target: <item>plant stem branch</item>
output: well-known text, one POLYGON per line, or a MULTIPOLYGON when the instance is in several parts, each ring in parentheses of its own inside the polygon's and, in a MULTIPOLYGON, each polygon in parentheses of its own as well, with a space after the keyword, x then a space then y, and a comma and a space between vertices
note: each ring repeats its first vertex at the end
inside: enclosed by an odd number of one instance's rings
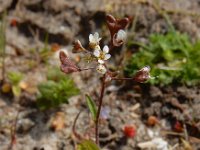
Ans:
POLYGON ((135 80, 132 78, 119 78, 113 77, 112 80, 135 80))
POLYGON ((20 111, 18 109, 16 117, 14 121, 14 123, 11 128, 11 138, 10 136, 11 139, 10 144, 8 148, 8 150, 12 150, 14 146, 16 143, 16 133, 17 123, 19 116, 20 111))
POLYGON ((104 92, 105 90, 105 83, 106 75, 104 75, 102 81, 101 86, 101 90, 99 99, 99 103, 98 107, 97 114, 95 122, 95 132, 96 144, 99 145, 99 119, 102 105, 104 92))
POLYGON ((81 112, 81 109, 74 120, 73 126, 72 127, 72 131, 75 137, 80 141, 83 139, 81 135, 80 134, 76 132, 76 124, 79 117, 82 111, 81 112))
POLYGON ((82 68, 81 71, 91 70, 92 69, 96 69, 93 67, 89 67, 91 68, 82 68))

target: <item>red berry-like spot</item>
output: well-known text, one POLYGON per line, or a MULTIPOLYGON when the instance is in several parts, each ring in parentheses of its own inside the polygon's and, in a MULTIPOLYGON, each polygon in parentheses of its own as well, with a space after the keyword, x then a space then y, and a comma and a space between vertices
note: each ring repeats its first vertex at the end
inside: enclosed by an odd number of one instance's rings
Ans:
POLYGON ((10 23, 10 25, 14 27, 17 26, 18 22, 16 19, 12 19, 10 23))
POLYGON ((136 128, 134 126, 128 125, 126 126, 125 126, 123 131, 125 136, 129 138, 131 138, 135 137, 136 133, 136 128))
POLYGON ((175 121, 177 122, 174 124, 174 130, 177 132, 183 132, 183 126, 179 121, 175 121))
POLYGON ((159 123, 158 118, 155 116, 149 116, 147 121, 147 125, 152 126, 154 126, 159 123))

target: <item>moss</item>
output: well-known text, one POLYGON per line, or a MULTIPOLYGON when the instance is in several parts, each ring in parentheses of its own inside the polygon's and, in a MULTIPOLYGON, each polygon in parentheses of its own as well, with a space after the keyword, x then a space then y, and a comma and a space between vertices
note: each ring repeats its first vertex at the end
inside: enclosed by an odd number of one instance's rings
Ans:
POLYGON ((195 85, 200 83, 200 71, 199 67, 200 63, 200 42, 198 41, 194 43, 191 42, 186 34, 182 34, 176 31, 177 32, 170 32, 165 35, 159 34, 154 34, 150 35, 149 39, 149 43, 145 47, 140 47, 138 52, 132 55, 131 59, 129 60, 128 64, 125 69, 125 73, 129 76, 132 76, 137 70, 146 65, 148 65, 152 68, 151 75, 157 77, 157 78, 149 82, 153 84, 158 84, 165 85, 174 83, 191 85, 195 85))
POLYGON ((72 79, 68 76, 62 73, 57 69, 53 68, 55 69, 50 69, 50 70, 47 75, 47 82, 41 83, 38 87, 39 93, 37 97, 37 103, 38 107, 42 110, 59 106, 59 105, 64 103, 68 103, 68 99, 72 96, 77 95, 79 92, 79 90, 75 85, 72 79))

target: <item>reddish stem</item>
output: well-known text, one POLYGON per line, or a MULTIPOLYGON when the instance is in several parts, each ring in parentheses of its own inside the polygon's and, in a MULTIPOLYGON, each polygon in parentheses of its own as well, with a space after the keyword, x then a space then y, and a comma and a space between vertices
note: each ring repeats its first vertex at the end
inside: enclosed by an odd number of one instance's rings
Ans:
POLYGON ((11 139, 10 144, 8 148, 10 150, 12 150, 17 141, 16 140, 16 133, 17 123, 20 111, 18 111, 13 125, 11 128, 11 139))
POLYGON ((80 71, 84 71, 88 70, 95 69, 94 67, 89 67, 91 68, 84 68, 80 69, 80 71))
POLYGON ((76 124, 79 117, 81 113, 81 110, 77 115, 75 119, 74 120, 73 126, 72 127, 72 131, 75 137, 80 141, 84 138, 80 135, 80 134, 76 132, 76 124))
POLYGON ((132 78, 119 78, 113 77, 112 80, 135 80, 132 78))
POLYGON ((101 86, 101 90, 99 99, 99 103, 98 107, 97 114, 95 122, 95 132, 96 144, 99 145, 99 119, 102 105, 103 99, 105 88, 105 83, 106 75, 104 75, 102 81, 101 86))

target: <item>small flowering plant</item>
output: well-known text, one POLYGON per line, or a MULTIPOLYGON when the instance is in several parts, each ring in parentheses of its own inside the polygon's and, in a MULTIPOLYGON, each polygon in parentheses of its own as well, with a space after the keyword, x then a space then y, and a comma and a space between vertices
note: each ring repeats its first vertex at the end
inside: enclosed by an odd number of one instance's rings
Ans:
MULTIPOLYGON (((81 68, 75 65, 62 50, 60 53, 61 69, 61 71, 67 74, 75 72, 79 72, 87 70, 95 70, 100 73, 102 77, 100 81, 101 81, 101 88, 97 106, 97 108, 90 98, 89 99, 88 101, 90 110, 93 114, 95 125, 95 140, 97 145, 99 145, 99 120, 101 112, 103 100, 104 92, 106 87, 106 83, 113 80, 131 80, 133 81, 142 83, 147 81, 147 80, 151 78, 150 73, 150 67, 146 66, 145 66, 136 73, 133 77, 129 78, 124 77, 122 78, 118 78, 116 74, 114 77, 114 72, 110 71, 107 65, 108 61, 111 57, 109 53, 114 47, 118 47, 122 45, 125 41, 127 37, 127 34, 125 30, 126 28, 129 24, 131 20, 131 19, 126 17, 121 19, 117 19, 115 18, 111 15, 106 15, 106 21, 108 28, 110 32, 111 38, 109 45, 110 46, 106 45, 101 48, 100 45, 101 38, 97 32, 94 33, 89 35, 89 44, 88 48, 84 48, 79 40, 78 40, 74 42, 74 46, 72 52, 77 53, 83 53, 88 56, 87 58, 88 62, 94 62, 96 66, 85 68, 81 68)), ((78 137, 82 137, 77 135, 77 133, 74 134, 78 137)), ((131 132, 131 136, 133 136, 132 134, 131 132)))

